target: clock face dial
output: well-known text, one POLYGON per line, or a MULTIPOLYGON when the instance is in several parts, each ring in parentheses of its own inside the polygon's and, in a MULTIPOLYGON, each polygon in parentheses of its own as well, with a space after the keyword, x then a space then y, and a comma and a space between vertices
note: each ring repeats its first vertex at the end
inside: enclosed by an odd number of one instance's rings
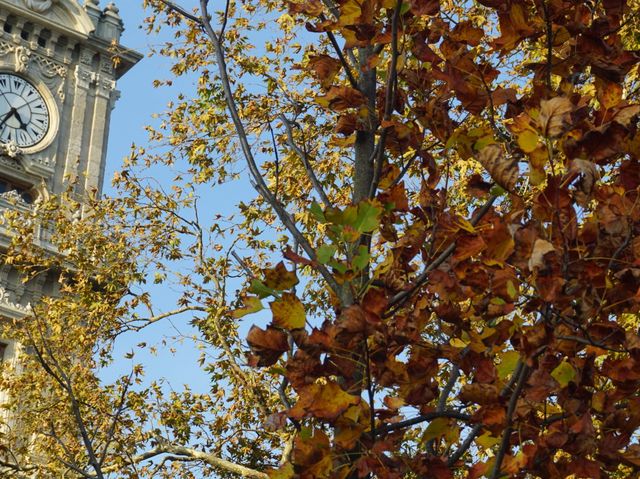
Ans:
POLYGON ((27 148, 35 145, 42 141, 48 132, 50 123, 50 116, 48 107, 41 93, 29 82, 21 77, 6 73, 0 75, 0 143, 15 143, 18 147, 27 148))

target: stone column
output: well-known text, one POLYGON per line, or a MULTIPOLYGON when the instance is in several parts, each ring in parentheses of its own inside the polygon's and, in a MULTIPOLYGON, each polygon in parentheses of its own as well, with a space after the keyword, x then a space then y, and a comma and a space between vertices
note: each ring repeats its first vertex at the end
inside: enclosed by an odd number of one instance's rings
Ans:
POLYGON ((96 76, 91 67, 93 56, 91 51, 83 50, 80 56, 80 62, 76 67, 74 74, 75 78, 75 90, 73 96, 73 105, 71 113, 70 126, 68 127, 69 135, 69 143, 66 150, 66 158, 64 170, 64 177, 72 181, 76 179, 78 175, 78 167, 82 153, 83 131, 85 130, 86 114, 89 89, 96 76))
POLYGON ((96 91, 90 142, 89 147, 86 172, 85 192, 88 194, 100 194, 102 177, 104 173, 104 167, 109 124, 109 119, 111 111, 112 98, 115 91, 116 82, 111 76, 105 73, 100 73, 97 78, 96 91))

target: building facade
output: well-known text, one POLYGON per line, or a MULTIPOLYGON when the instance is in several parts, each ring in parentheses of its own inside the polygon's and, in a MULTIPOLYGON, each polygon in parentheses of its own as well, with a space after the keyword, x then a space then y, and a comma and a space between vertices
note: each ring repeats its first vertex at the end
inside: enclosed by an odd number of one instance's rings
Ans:
MULTIPOLYGON (((0 208, 30 208, 42 196, 64 192, 72 183, 78 196, 99 194, 104 180, 106 150, 111 112, 119 96, 115 83, 142 57, 119 43, 124 25, 113 2, 103 7, 98 0, 85 0, 83 4, 75 0, 0 0, 0 208)), ((43 275, 25 284, 21 282, 19 273, 9 265, 0 264, 0 318, 19 318, 27 313, 31 305, 44 295, 56 294, 57 278, 43 275)), ((8 338, 0 338, 0 356, 5 361, 15 361, 16 345, 8 338)), ((10 233, 0 224, 0 250, 8 245, 10 233)), ((47 246, 47 233, 43 229, 38 239, 42 246, 47 246)))

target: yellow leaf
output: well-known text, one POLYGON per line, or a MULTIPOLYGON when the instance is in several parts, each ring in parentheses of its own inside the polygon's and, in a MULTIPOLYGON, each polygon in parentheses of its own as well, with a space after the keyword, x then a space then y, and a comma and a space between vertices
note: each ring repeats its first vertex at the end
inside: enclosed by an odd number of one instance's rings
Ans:
POLYGON ((255 296, 249 296, 244 298, 243 299, 243 307, 237 309, 231 312, 231 316, 237 319, 245 316, 259 311, 263 309, 263 306, 259 298, 255 296))
POLYGON ((517 140, 518 144, 522 150, 526 153, 531 153, 537 148, 539 140, 538 134, 532 130, 526 130, 517 136, 517 140))
POLYGON ((458 338, 452 338, 449 343, 450 343, 451 346, 462 349, 466 347, 467 347, 468 343, 458 338))
POLYGON ((340 6, 340 13, 339 24, 342 26, 349 25, 355 25, 362 14, 361 6, 357 1, 353 0, 348 0, 340 6))
POLYGON ((562 361, 551 373, 551 375, 560 385, 563 388, 567 387, 570 382, 574 380, 576 376, 576 372, 572 365, 566 361, 562 361))
POLYGON ((476 443, 485 449, 489 449, 493 447, 501 442, 501 437, 493 437, 489 432, 485 432, 484 434, 476 438, 476 443))
POLYGON ((299 299, 292 293, 283 293, 280 299, 270 303, 271 310, 273 315, 273 323, 277 326, 288 330, 295 329, 299 329, 304 327, 306 322, 306 313, 303 305, 299 299))
POLYGON ((266 471, 270 479, 291 479, 295 476, 293 465, 288 462, 284 464, 278 469, 270 469, 266 471))

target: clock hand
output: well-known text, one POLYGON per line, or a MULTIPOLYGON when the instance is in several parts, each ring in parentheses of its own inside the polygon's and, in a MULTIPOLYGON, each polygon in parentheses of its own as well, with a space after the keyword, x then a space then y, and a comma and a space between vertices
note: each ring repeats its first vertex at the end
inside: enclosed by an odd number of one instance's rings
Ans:
POLYGON ((5 124, 8 119, 12 116, 17 113, 16 109, 15 108, 11 108, 11 109, 0 121, 0 128, 2 128, 5 124))
POLYGON ((26 128, 28 125, 28 124, 23 122, 17 110, 18 109, 14 109, 14 114, 20 125, 20 129, 27 131, 26 128))

